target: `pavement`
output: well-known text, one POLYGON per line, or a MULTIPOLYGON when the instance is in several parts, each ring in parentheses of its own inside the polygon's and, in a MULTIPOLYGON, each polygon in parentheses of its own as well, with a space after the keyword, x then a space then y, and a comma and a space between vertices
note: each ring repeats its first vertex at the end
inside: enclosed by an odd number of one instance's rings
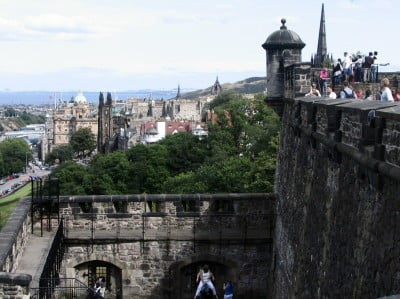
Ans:
POLYGON ((36 229, 33 235, 29 233, 29 237, 25 247, 25 249, 20 260, 18 264, 17 270, 14 272, 19 273, 28 274, 32 275, 32 282, 30 287, 38 287, 39 280, 46 260, 49 249, 55 234, 56 230, 50 231, 52 232, 43 231, 43 237, 40 236, 40 230, 36 229))

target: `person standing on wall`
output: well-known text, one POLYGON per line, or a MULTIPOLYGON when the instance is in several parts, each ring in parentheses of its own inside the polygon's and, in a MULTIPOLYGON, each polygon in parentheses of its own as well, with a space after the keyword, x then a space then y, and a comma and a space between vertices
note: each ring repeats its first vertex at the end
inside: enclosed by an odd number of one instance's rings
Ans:
POLYGON ((389 87, 389 79, 387 78, 383 78, 381 81, 381 96, 380 100, 383 101, 394 102, 394 101, 391 90, 389 87))

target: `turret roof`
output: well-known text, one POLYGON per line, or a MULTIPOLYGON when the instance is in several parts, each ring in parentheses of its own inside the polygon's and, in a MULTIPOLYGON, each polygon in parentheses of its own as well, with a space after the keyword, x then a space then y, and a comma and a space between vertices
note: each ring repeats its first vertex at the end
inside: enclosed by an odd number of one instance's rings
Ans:
POLYGON ((270 34, 265 43, 262 45, 264 49, 268 50, 269 49, 275 49, 298 48, 302 49, 305 45, 305 44, 301 39, 298 34, 293 31, 287 29, 286 24, 285 26, 286 20, 284 19, 281 20, 282 25, 280 29, 270 34))

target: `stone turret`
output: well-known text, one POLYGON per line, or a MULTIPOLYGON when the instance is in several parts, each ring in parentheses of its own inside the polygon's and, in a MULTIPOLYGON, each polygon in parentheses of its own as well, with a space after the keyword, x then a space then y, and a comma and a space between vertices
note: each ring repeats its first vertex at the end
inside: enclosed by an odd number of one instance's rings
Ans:
POLYGON ((285 24, 287 20, 283 19, 281 21, 282 25, 279 30, 273 32, 262 46, 266 50, 267 66, 267 103, 273 107, 278 109, 278 114, 282 104, 282 100, 284 96, 284 67, 301 62, 301 51, 305 44, 301 39, 298 34, 290 30, 288 30, 285 24))

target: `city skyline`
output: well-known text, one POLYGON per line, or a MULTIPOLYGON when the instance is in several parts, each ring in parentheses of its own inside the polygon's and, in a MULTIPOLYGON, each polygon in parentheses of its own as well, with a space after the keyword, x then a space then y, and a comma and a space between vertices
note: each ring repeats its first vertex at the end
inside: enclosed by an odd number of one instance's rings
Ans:
POLYGON ((145 2, 116 0, 56 1, 0 0, 0 44, 2 55, 0 62, 0 90, 104 90, 171 89, 179 84, 184 88, 195 89, 210 86, 218 75, 221 83, 238 81, 253 76, 265 76, 265 51, 260 46, 272 32, 279 29, 281 17, 286 18, 288 29, 295 31, 307 45, 303 50, 303 61, 309 61, 312 54, 316 52, 321 8, 323 2, 325 7, 328 52, 333 54, 334 58, 340 58, 345 50, 350 53, 378 51, 380 62, 391 64, 382 71, 400 70, 400 59, 396 52, 397 42, 388 43, 386 31, 392 27, 400 5, 396 0, 375 0, 305 1, 301 2, 284 0, 278 2, 256 0, 250 1, 236 0, 212 2, 208 0, 199 2, 177 0, 167 1, 153 0, 145 2))

